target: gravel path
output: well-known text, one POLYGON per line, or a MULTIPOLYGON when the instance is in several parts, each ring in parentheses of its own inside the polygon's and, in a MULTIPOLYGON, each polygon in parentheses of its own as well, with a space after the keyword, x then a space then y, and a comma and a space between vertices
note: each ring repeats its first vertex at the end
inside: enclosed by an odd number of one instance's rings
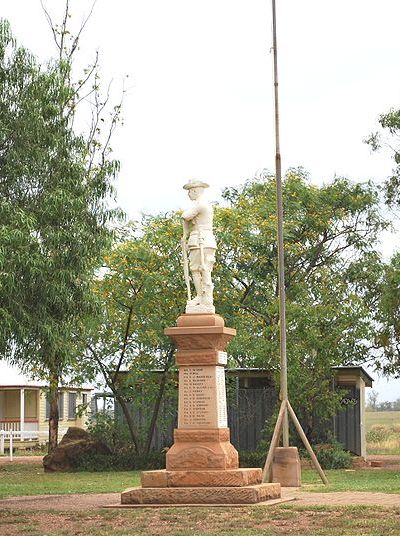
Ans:
POLYGON ((78 510, 88 510, 92 508, 99 508, 108 504, 116 504, 120 502, 120 493, 113 493, 91 494, 76 494, 44 495, 13 497, 0 500, 0 511, 3 509, 28 510, 48 510, 52 509, 61 511, 78 510))
POLYGON ((293 491, 293 488, 282 488, 282 498, 289 496, 296 498, 296 504, 309 505, 373 505, 389 507, 395 506, 400 507, 400 494, 394 494, 371 492, 332 492, 324 493, 306 492, 299 489, 293 491))
MULTIPOLYGON (((104 493, 102 494, 80 494, 58 495, 47 495, 16 497, 0 500, 0 511, 4 509, 41 511, 46 510, 68 511, 72 510, 77 511, 85 511, 91 509, 120 503, 120 493, 104 493)), ((282 488, 282 498, 291 497, 295 497, 297 505, 310 505, 375 505, 387 507, 400 507, 400 494, 370 493, 372 492, 346 492, 316 493, 306 492, 299 489, 287 488, 282 488)))
POLYGON ((10 460, 8 456, 0 456, 0 465, 5 464, 3 465, 10 464, 41 464, 43 459, 43 456, 35 456, 31 455, 33 456, 20 456, 14 457, 12 462, 10 462, 10 460))
POLYGON ((400 455, 368 455, 367 457, 367 461, 371 462, 372 461, 377 461, 381 462, 385 465, 393 465, 400 464, 400 455))

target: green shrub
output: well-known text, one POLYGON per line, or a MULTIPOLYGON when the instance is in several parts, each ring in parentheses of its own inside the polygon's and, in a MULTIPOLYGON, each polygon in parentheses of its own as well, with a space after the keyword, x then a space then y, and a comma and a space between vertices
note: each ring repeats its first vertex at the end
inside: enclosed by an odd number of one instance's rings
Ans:
MULTIPOLYGON (((319 462, 324 469, 341 469, 350 468, 352 465, 352 457, 350 453, 344 450, 340 443, 333 441, 331 442, 333 443, 317 445, 314 449, 319 462)), ((263 468, 265 463, 269 448, 269 444, 265 442, 261 442, 256 451, 242 451, 239 453, 240 465, 242 467, 259 467, 263 468)), ((310 458, 305 448, 304 447, 299 449, 299 454, 301 458, 310 458)))
POLYGON ((263 469, 268 452, 268 451, 263 452, 263 451, 258 450, 256 451, 243 451, 239 452, 240 467, 252 467, 256 468, 259 467, 263 469))
POLYGON ((92 436, 106 444, 110 449, 112 454, 84 454, 76 460, 74 467, 75 471, 84 471, 97 472, 115 470, 148 470, 165 468, 165 452, 152 451, 147 455, 137 455, 134 449, 128 427, 126 424, 115 422, 114 418, 106 414, 99 413, 93 421, 88 425, 88 431, 92 436))
POLYGON ((315 447, 315 451, 317 458, 323 469, 346 469, 352 467, 352 458, 351 454, 347 451, 345 451, 341 445, 337 443, 329 444, 318 445, 315 447))
POLYGON ((114 470, 128 470, 132 468, 130 466, 126 467, 122 461, 117 459, 114 455, 100 454, 83 454, 76 462, 74 465, 74 470, 79 471, 98 472, 114 470))
POLYGON ((93 455, 83 455, 77 462, 74 468, 77 471, 81 471, 98 472, 114 470, 116 471, 137 470, 146 470, 161 469, 165 468, 165 452, 160 452, 152 451, 147 455, 136 456, 133 452, 128 452, 122 457, 120 452, 118 455, 114 453, 110 455, 101 454, 93 455))

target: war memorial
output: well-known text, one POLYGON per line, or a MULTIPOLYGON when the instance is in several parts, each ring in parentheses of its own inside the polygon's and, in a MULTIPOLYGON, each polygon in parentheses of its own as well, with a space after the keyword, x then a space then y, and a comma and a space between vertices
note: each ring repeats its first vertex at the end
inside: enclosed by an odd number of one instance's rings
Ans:
POLYGON ((206 182, 191 181, 184 185, 192 202, 191 207, 183 212, 183 262, 188 294, 185 312, 177 320, 177 326, 165 329, 165 334, 172 338, 177 348, 176 361, 179 373, 178 427, 174 432, 174 443, 166 454, 166 470, 144 471, 141 475, 142 486, 125 490, 120 497, 122 505, 147 504, 254 504, 281 497, 280 483, 262 483, 262 470, 258 468, 239 468, 238 453, 230 441, 230 432, 228 428, 225 381, 225 367, 227 363, 226 347, 237 331, 225 326, 224 319, 214 312, 212 273, 215 260, 216 242, 213 232, 213 206, 205 197, 206 182), (189 272, 195 289, 195 297, 191 296, 189 272))

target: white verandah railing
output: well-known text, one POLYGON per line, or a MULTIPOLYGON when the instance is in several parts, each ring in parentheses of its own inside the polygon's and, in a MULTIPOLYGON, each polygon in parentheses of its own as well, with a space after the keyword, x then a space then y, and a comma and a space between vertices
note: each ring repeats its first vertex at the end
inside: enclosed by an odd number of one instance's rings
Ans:
POLYGON ((18 420, 8 420, 6 421, 0 421, 0 431, 4 431, 7 432, 11 431, 15 432, 16 431, 20 431, 20 421, 18 420))
MULTIPOLYGON (((0 431, 3 431, 7 432, 11 431, 16 432, 21 432, 21 419, 8 419, 6 420, 0 420, 0 431)), ((38 426, 38 419, 26 419, 23 423, 23 432, 37 432, 38 426)))
POLYGON ((13 459, 13 443, 19 440, 26 441, 30 441, 39 438, 40 432, 38 431, 16 431, 10 430, 6 431, 4 430, 0 430, 0 455, 4 455, 5 451, 5 446, 6 440, 9 444, 9 453, 10 461, 14 460, 13 459))
POLYGON ((23 423, 23 431, 21 431, 21 423, 20 419, 9 419, 5 420, 0 420, 0 455, 4 455, 6 441, 8 444, 10 455, 10 462, 13 458, 13 443, 16 441, 30 441, 39 439, 38 422, 36 419, 28 420, 23 423))

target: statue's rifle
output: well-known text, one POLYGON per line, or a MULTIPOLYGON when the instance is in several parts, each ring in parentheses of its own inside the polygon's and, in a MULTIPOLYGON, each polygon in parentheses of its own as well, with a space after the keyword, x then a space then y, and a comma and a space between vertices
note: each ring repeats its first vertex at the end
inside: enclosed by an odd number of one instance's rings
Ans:
POLYGON ((206 270, 204 252, 204 237, 202 234, 202 232, 200 228, 199 230, 199 240, 200 256, 200 260, 201 266, 200 264, 200 269, 203 274, 206 270))
POLYGON ((183 234, 181 242, 182 246, 183 263, 184 277, 187 289, 187 291, 188 301, 192 300, 191 299, 190 276, 189 275, 189 266, 187 246, 187 240, 186 223, 184 220, 183 225, 183 234))

